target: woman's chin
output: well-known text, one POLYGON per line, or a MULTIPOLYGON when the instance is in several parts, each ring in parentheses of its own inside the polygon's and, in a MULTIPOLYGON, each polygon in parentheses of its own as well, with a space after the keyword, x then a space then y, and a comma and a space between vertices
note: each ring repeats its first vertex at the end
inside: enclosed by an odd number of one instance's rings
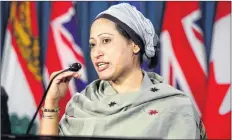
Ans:
POLYGON ((102 80, 107 80, 105 81, 111 80, 113 76, 113 72, 98 72, 99 79, 102 80))

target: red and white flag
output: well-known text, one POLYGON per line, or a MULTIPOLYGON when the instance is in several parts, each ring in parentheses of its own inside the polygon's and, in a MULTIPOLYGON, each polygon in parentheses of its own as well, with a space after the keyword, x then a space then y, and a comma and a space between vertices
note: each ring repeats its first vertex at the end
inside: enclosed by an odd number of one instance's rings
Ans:
POLYGON ((75 93, 81 89, 85 88, 87 83, 87 79, 85 63, 83 53, 81 48, 78 44, 79 36, 78 38, 77 21, 75 13, 75 9, 72 2, 51 2, 51 17, 49 26, 48 39, 45 67, 45 78, 48 83, 49 76, 53 72, 68 68, 71 63, 77 62, 81 63, 82 67, 80 71, 82 75, 80 80, 71 80, 68 92, 65 97, 61 99, 59 106, 60 106, 60 118, 65 111, 66 104, 75 93))
POLYGON ((189 94, 198 110, 199 114, 203 113, 205 101, 205 94, 207 75, 207 70, 205 50, 203 39, 203 32, 201 28, 200 23, 202 15, 199 6, 199 2, 166 2, 164 14, 163 24, 162 31, 160 36, 161 46, 161 74, 164 78, 164 81, 178 88, 188 94, 189 94))
POLYGON ((231 74, 231 19, 231 2, 217 2, 216 15, 213 30, 213 35, 211 51, 209 71, 209 78, 208 85, 207 100, 206 105, 205 112, 203 116, 203 120, 205 125, 207 134, 209 139, 213 138, 222 139, 227 139, 231 138, 231 107, 232 109, 231 102, 231 84, 230 80, 231 74))
MULTIPOLYGON (((36 11, 36 7, 35 2, 11 2, 10 12, 10 16, 8 22, 5 39, 4 46, 3 59, 1 67, 1 84, 5 89, 9 97, 8 104, 12 133, 17 134, 25 134, 30 121, 36 110, 39 104, 42 97, 44 91, 42 81, 41 69, 39 57, 40 57, 40 49, 38 35, 37 16, 36 11)), ((32 128, 32 133, 36 132, 39 125, 39 119, 37 116, 36 125, 37 127, 32 128)))

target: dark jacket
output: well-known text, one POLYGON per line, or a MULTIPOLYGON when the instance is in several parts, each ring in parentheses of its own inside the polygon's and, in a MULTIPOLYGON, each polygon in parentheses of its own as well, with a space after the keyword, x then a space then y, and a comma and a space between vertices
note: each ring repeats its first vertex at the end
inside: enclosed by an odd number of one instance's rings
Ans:
POLYGON ((8 96, 6 92, 2 86, 1 87, 1 134, 11 134, 10 120, 9 119, 8 108, 7 104, 8 96))

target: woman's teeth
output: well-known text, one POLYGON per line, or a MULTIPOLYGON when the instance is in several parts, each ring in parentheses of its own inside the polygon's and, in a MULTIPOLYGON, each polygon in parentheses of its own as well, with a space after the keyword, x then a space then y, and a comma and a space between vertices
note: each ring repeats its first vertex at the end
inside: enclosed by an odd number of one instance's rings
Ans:
POLYGON ((106 65, 106 63, 100 63, 99 62, 98 67, 102 67, 106 65))
POLYGON ((98 66, 104 65, 106 63, 99 63, 98 66))
POLYGON ((98 71, 100 72, 108 68, 109 67, 109 63, 98 63, 97 66, 98 71))

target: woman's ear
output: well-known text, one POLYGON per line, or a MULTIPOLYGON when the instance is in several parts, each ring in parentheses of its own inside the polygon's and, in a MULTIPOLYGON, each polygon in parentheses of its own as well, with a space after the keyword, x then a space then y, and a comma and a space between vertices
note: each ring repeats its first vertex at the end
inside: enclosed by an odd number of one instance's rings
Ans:
POLYGON ((140 49, 140 47, 133 42, 133 53, 135 53, 135 54, 139 53, 140 49))

